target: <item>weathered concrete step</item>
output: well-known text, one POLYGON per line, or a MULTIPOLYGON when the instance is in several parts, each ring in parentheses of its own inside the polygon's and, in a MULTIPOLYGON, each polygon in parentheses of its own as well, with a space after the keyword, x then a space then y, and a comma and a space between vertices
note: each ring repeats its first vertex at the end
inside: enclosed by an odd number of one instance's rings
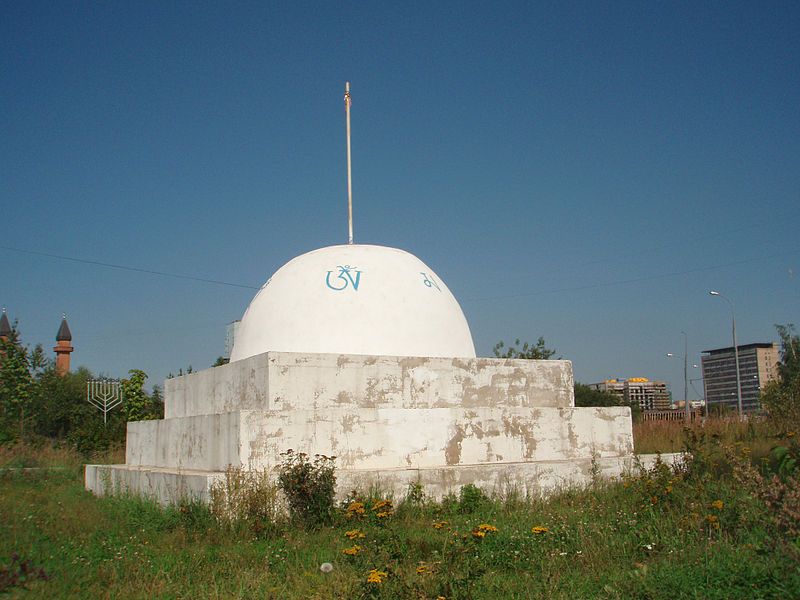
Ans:
MULTIPOLYGON (((449 492, 457 492, 463 485, 474 484, 488 492, 505 493, 512 491, 537 496, 573 486, 587 485, 594 477, 611 478, 636 469, 636 458, 630 455, 625 457, 587 458, 578 460, 500 463, 492 465, 480 464, 425 468, 406 468, 371 470, 347 469, 337 470, 337 495, 341 500, 353 489, 365 491, 374 486, 398 500, 404 497, 411 483, 421 483, 426 494, 439 500, 449 492)), ((209 501, 211 487, 215 481, 223 481, 226 473, 219 471, 205 471, 122 465, 87 465, 85 472, 85 487, 98 495, 129 493, 151 497, 163 504, 175 504, 190 497, 209 501)), ((647 468, 655 461, 656 455, 639 455, 637 460, 647 468)), ((681 454, 664 454, 660 458, 668 464, 681 460, 681 454)))
POLYGON ((218 367, 167 380, 165 384, 165 418, 250 410, 282 410, 343 407, 362 408, 393 407, 398 408, 475 407, 570 407, 574 405, 572 363, 565 360, 535 360, 484 358, 432 358, 270 352, 218 367))
POLYGON ((220 471, 231 465, 262 469, 271 467, 280 462, 280 454, 288 449, 337 456, 337 466, 343 469, 430 468, 437 466, 563 460, 630 455, 633 450, 630 412, 627 407, 561 408, 546 407, 462 408, 360 408, 349 406, 314 410, 247 411, 129 423, 126 460, 128 465, 220 471))

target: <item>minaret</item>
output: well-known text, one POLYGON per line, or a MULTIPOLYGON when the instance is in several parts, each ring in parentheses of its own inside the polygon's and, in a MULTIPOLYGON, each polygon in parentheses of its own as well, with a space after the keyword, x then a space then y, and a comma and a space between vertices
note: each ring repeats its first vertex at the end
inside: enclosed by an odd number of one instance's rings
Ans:
POLYGON ((56 337, 57 344, 54 348, 56 355, 56 375, 63 376, 70 372, 70 354, 74 349, 71 344, 72 336, 66 319, 66 315, 63 315, 61 324, 56 337))
POLYGON ((3 307, 2 312, 2 316, 0 316, 0 338, 4 341, 8 341, 9 336, 11 335, 12 331, 8 318, 6 314, 6 309, 7 308, 3 307))

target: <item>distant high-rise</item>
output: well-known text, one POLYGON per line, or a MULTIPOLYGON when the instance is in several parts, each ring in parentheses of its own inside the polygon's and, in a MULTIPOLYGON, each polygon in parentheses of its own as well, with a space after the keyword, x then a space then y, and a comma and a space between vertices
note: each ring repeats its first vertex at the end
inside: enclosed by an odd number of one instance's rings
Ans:
POLYGON ((660 381, 652 381, 643 377, 635 377, 627 379, 610 379, 602 382, 588 385, 593 389, 610 393, 619 396, 626 404, 637 403, 642 410, 662 410, 670 408, 671 398, 666 382, 660 381))
MULTIPOLYGON (((775 343, 754 343, 738 346, 742 402, 742 410, 747 413, 760 409, 760 395, 764 385, 778 378, 779 346, 775 343)), ((701 359, 707 407, 724 406, 733 411, 738 411, 738 405, 735 356, 733 347, 703 351, 701 359)))

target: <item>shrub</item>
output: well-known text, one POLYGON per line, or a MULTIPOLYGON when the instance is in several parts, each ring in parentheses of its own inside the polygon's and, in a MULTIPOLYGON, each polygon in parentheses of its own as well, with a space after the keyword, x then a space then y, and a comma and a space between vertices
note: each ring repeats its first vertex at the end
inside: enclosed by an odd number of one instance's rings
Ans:
POLYGON ((230 528, 235 528, 245 525, 251 532, 259 534, 273 529, 280 518, 281 510, 278 499, 278 489, 270 480, 267 472, 254 470, 248 472, 240 467, 229 466, 225 473, 225 477, 214 482, 210 491, 211 501, 210 506, 211 512, 218 522, 230 528))
POLYGON ((473 513, 487 503, 489 499, 481 489, 472 484, 467 484, 460 489, 459 496, 459 510, 463 513, 473 513))
POLYGON ((18 554, 14 553, 11 557, 11 562, 6 566, 0 566, 0 593, 6 592, 15 587, 21 587, 25 588, 27 583, 36 580, 49 580, 43 568, 35 566, 30 560, 22 560, 18 554))
POLYGON ((278 485, 285 495, 291 517, 311 527, 331 522, 333 515, 335 487, 336 483, 334 457, 316 454, 312 462, 307 454, 289 449, 281 454, 283 461, 279 467, 278 485))

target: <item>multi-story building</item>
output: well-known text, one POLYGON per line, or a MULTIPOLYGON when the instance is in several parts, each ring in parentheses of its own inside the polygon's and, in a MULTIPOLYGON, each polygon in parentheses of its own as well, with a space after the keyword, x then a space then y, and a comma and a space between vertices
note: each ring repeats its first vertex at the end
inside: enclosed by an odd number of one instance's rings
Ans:
MULTIPOLYGON (((742 402, 742 411, 751 412, 760 409, 760 394, 764 386, 778 377, 779 347, 777 343, 754 343, 738 346, 742 402)), ((738 411, 736 368, 734 347, 703 351, 701 359, 707 407, 724 406, 734 411, 738 411)))
POLYGON ((664 410, 670 408, 671 398, 666 382, 660 381, 651 381, 643 376, 625 379, 610 379, 602 382, 588 385, 590 388, 611 393, 620 397, 628 404, 637 403, 642 410, 664 410))

